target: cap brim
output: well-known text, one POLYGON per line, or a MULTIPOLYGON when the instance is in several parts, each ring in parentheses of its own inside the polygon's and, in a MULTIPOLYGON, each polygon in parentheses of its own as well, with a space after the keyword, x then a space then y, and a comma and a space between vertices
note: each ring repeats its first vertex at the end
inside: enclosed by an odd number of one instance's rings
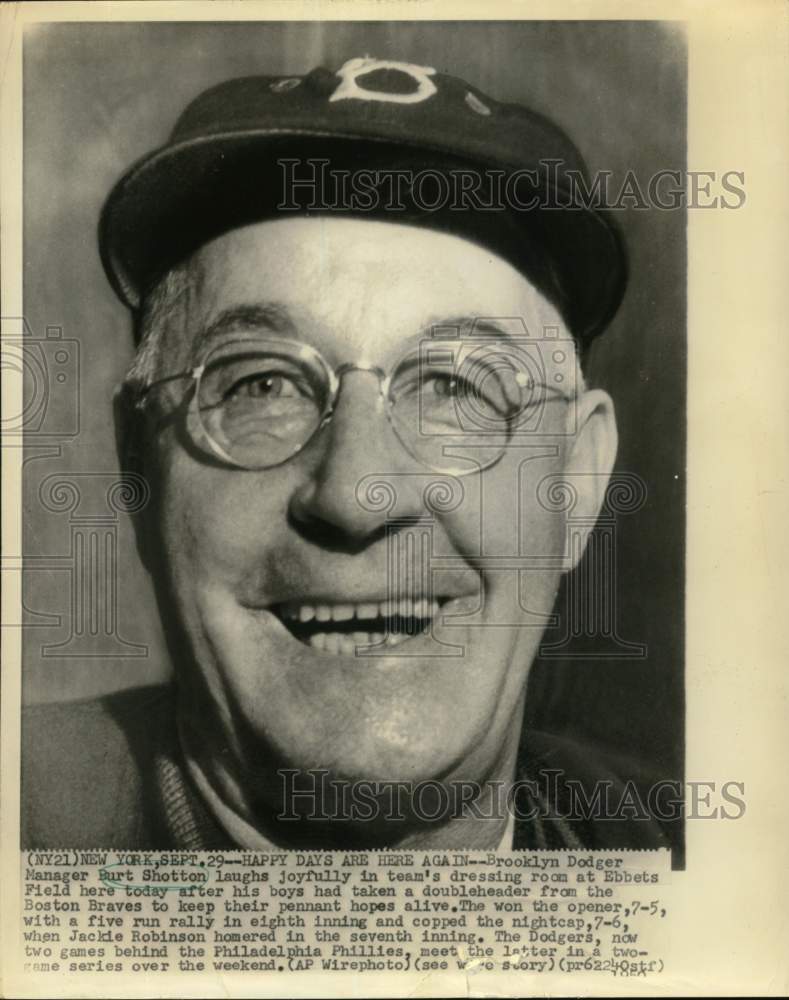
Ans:
MULTIPOLYGON (((283 208, 283 158, 329 161, 329 169, 384 169, 389 165, 409 163, 417 170, 427 165, 441 169, 512 170, 525 168, 457 157, 451 150, 387 140, 309 130, 252 129, 188 139, 161 149, 135 164, 116 185, 104 206, 99 225, 100 253, 108 278, 119 297, 133 309, 161 276, 205 242, 235 228, 266 219, 294 216, 297 212, 283 208)), ((626 260, 619 230, 607 214, 582 207, 556 208, 557 198, 537 187, 538 205, 525 211, 512 207, 500 211, 450 210, 408 214, 408 222, 462 235, 492 249, 516 264, 543 254, 547 266, 555 272, 562 299, 559 306, 572 333, 585 344, 605 327, 620 304, 626 283, 626 260)), ((385 203, 369 210, 352 210, 354 214, 403 222, 403 213, 386 209, 385 203)))

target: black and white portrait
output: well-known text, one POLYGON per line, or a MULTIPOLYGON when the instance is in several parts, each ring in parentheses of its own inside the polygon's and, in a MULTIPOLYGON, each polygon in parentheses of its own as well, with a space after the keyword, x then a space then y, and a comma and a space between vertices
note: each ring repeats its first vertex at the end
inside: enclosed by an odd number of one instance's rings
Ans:
POLYGON ((24 43, 24 313, 18 350, 28 396, 19 429, 25 440, 22 847, 201 848, 670 848, 681 866, 684 746, 685 232, 688 201, 714 197, 737 204, 743 183, 723 172, 700 187, 686 174, 686 47, 680 26, 648 21, 62 23, 31 27, 24 43))

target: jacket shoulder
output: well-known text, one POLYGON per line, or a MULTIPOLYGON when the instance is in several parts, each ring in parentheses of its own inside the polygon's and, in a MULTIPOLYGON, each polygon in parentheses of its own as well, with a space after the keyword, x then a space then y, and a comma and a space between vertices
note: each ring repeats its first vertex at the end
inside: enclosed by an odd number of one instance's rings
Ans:
MULTIPOLYGON (((602 850, 645 850, 674 847, 681 832, 680 818, 654 815, 650 808, 653 803, 651 791, 662 782, 644 762, 597 746, 588 741, 543 731, 530 731, 522 745, 519 774, 534 781, 547 793, 545 799, 549 814, 549 824, 562 842, 549 846, 567 846, 567 834, 584 848, 602 850)), ((526 839, 526 824, 519 824, 520 842, 526 839)))
POLYGON ((97 699, 35 706, 24 709, 22 723, 22 848, 69 847, 106 848, 145 847, 152 818, 146 789, 157 751, 172 720, 172 692, 166 685, 128 690, 97 699))

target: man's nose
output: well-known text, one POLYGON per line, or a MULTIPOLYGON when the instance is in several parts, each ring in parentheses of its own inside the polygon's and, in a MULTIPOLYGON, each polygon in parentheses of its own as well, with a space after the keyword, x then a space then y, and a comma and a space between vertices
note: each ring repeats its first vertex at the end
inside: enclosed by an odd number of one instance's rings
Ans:
POLYGON ((345 372, 334 413, 329 425, 321 431, 316 442, 320 456, 306 479, 295 489, 290 502, 290 514, 301 530, 323 545, 353 549, 363 548, 384 534, 387 517, 396 505, 397 516, 414 516, 421 513, 421 493, 416 476, 407 473, 416 470, 416 462, 408 455, 387 420, 377 378, 373 372, 362 370, 345 372), (377 474, 392 486, 392 504, 381 505, 365 497, 365 482, 377 474))

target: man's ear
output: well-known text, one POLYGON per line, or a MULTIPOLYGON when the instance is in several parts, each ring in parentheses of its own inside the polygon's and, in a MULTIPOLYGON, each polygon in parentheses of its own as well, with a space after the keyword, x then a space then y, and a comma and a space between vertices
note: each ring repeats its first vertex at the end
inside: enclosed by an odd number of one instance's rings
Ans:
POLYGON ((572 545, 571 568, 575 568, 585 548, 589 536, 603 504, 617 452, 618 438, 613 400, 604 390, 594 389, 583 393, 573 404, 575 408, 565 465, 565 474, 573 492, 577 497, 570 516, 579 521, 575 541, 581 535, 581 544, 572 545))
MULTIPOLYGON (((153 496, 152 484, 150 480, 150 462, 146 461, 144 441, 145 417, 137 405, 137 393, 125 384, 116 390, 113 398, 116 450, 121 472, 134 474, 145 479, 149 488, 149 497, 153 496)), ((146 568, 150 570, 149 546, 150 538, 148 527, 150 516, 150 498, 148 505, 137 512, 130 514, 135 534, 136 545, 140 558, 146 568)))

